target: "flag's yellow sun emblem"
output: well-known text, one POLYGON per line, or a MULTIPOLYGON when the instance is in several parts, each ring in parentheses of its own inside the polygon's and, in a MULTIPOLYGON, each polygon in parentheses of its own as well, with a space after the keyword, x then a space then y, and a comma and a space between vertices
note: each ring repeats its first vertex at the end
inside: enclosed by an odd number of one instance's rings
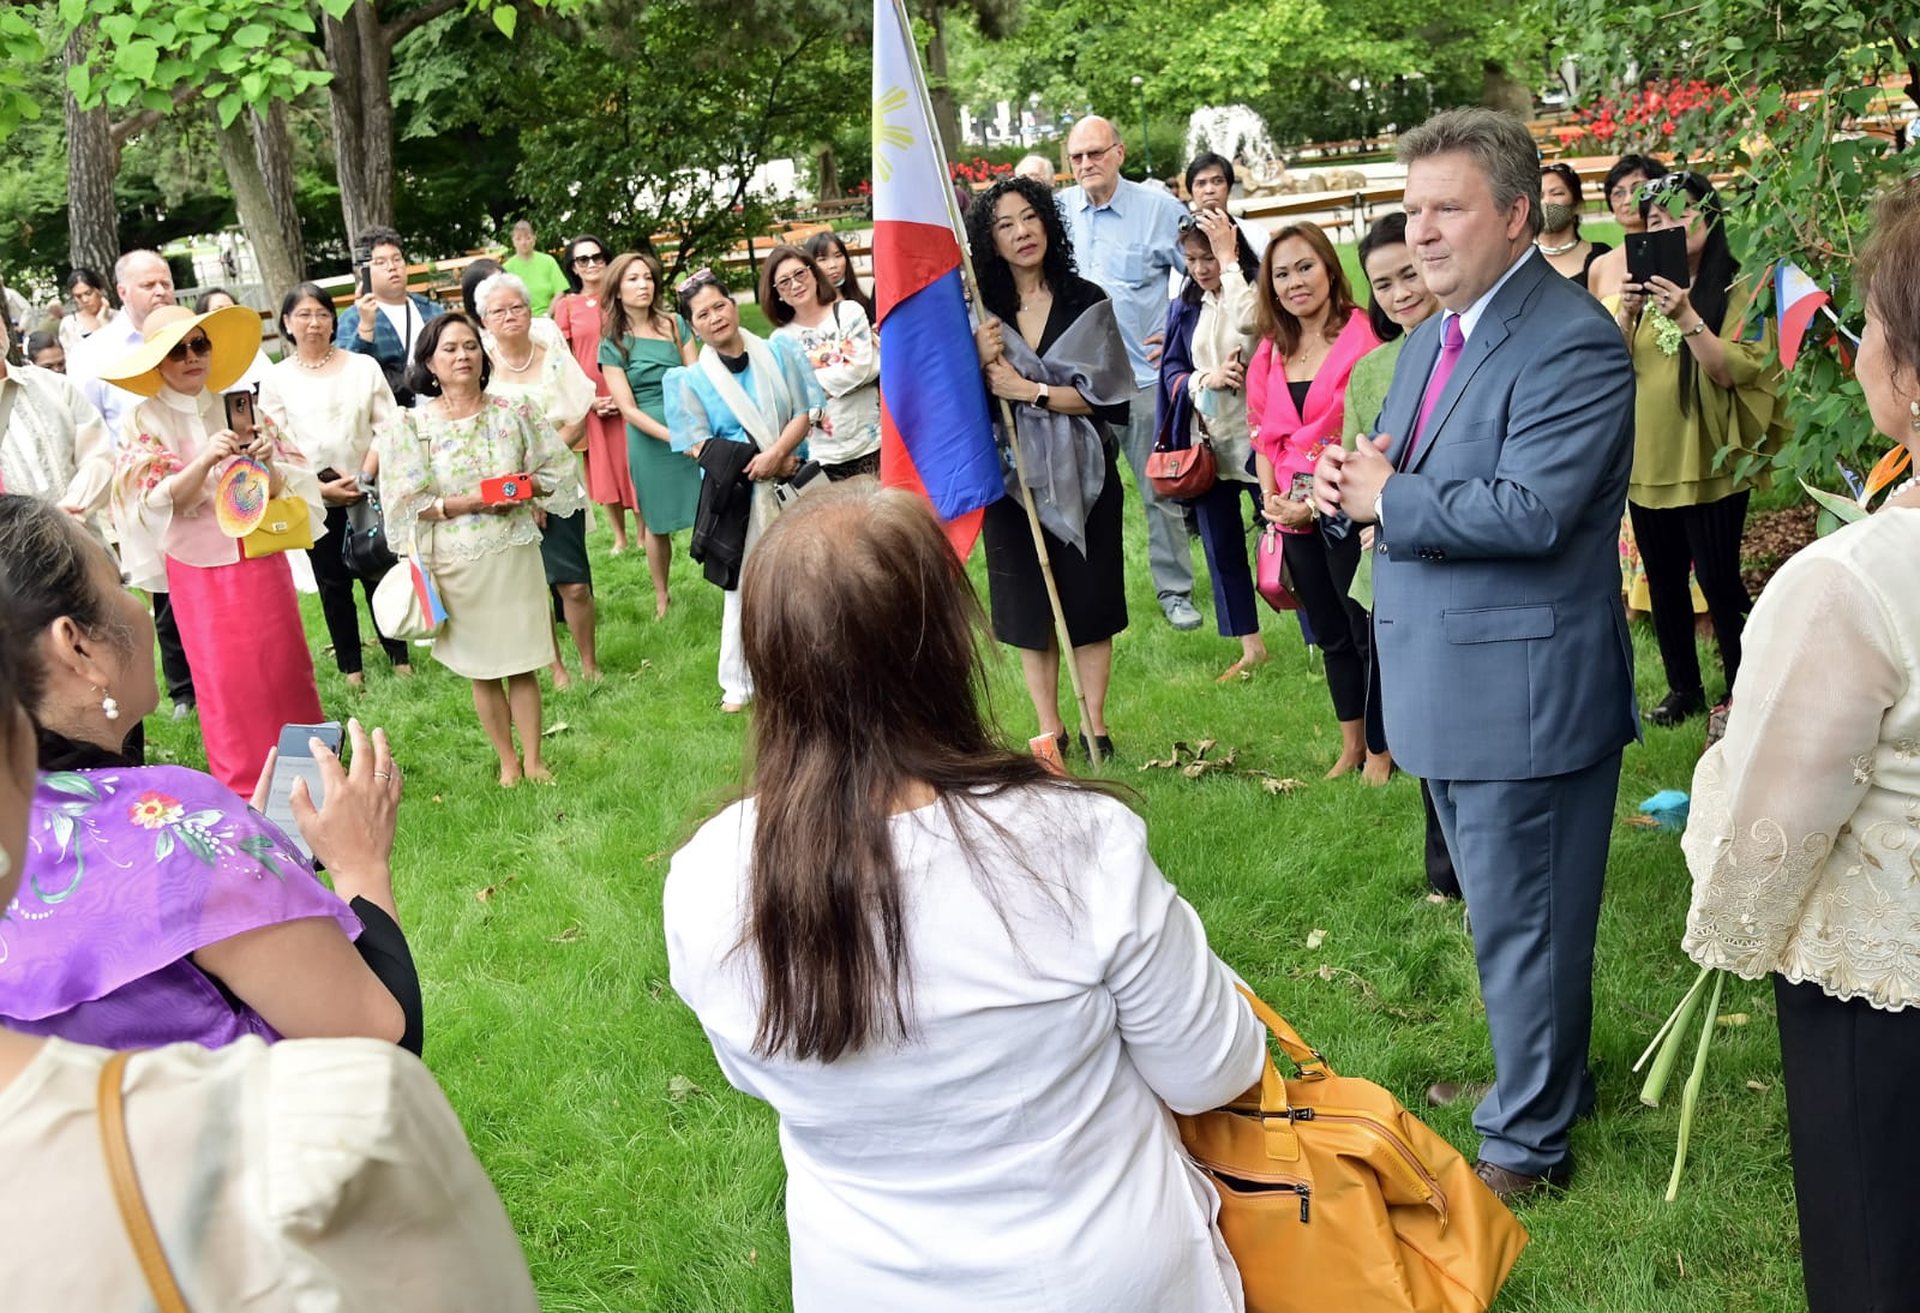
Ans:
POLYGON ((914 140, 912 130, 891 121, 891 115, 906 108, 909 102, 909 95, 903 88, 891 87, 874 100, 874 170, 878 180, 882 182, 890 181, 893 168, 886 152, 889 147, 898 152, 910 148, 914 140))

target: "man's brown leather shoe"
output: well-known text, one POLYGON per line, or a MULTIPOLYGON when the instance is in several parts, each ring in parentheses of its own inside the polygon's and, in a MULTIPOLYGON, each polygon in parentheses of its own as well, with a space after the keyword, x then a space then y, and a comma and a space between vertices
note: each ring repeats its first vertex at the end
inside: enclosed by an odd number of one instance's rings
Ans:
POLYGON ((1478 1103, 1492 1088, 1492 1082, 1438 1082, 1429 1087, 1426 1096, 1428 1107, 1445 1107, 1463 1101, 1478 1103))
POLYGON ((1475 1173, 1497 1197, 1510 1206, 1540 1194, 1565 1188, 1572 1174, 1571 1160, 1561 1170, 1538 1176, 1522 1174, 1479 1159, 1474 1166, 1475 1173))

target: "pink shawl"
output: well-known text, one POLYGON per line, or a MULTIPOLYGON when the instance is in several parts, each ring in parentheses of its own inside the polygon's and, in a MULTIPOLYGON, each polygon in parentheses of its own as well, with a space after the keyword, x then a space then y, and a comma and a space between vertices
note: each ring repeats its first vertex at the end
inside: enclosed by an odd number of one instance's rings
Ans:
POLYGON ((1286 380, 1284 362, 1271 338, 1261 340, 1247 374, 1246 387, 1249 425, 1255 450, 1275 466, 1278 488, 1284 493, 1296 473, 1311 472, 1323 449, 1340 442, 1344 419, 1346 389, 1356 361, 1380 345, 1365 311, 1355 308, 1314 378, 1307 396, 1304 416, 1294 405, 1286 380))

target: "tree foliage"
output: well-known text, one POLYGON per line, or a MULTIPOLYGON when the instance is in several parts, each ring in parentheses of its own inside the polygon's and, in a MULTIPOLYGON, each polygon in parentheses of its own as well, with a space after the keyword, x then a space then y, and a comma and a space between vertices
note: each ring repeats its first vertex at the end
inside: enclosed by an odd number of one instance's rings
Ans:
MULTIPOLYGON (((1728 236, 1746 277, 1759 277, 1777 261, 1792 261, 1832 290, 1839 318, 1858 332, 1864 315, 1851 283, 1851 265, 1876 193, 1915 164, 1914 154, 1898 154, 1887 128, 1920 104, 1920 12, 1909 0, 1710 0, 1676 25, 1666 5, 1648 0, 1572 0, 1562 32, 1586 34, 1567 46, 1580 56, 1590 96, 1604 97, 1640 78, 1701 79, 1731 94, 1714 112, 1680 117, 1672 134, 1621 135, 1617 149, 1670 150, 1708 174, 1730 174, 1728 236)), ((1885 441, 1874 436, 1861 391, 1835 349, 1813 344, 1804 349, 1790 382, 1796 433, 1775 459, 1787 472, 1830 486, 1837 486, 1836 460, 1857 471, 1871 465, 1885 441)), ((1810 339, 1833 336, 1825 320, 1815 322, 1810 339)), ((1771 286, 1762 289, 1762 306, 1773 312, 1771 286)))

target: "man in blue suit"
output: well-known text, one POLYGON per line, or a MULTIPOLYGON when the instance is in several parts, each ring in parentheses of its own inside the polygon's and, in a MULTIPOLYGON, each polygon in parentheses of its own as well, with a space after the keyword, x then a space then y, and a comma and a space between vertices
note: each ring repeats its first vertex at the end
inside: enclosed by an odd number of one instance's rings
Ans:
MULTIPOLYGON (((1571 1174, 1570 1128, 1595 1100, 1588 1060, 1594 944, 1623 746, 1638 736, 1632 660, 1618 577, 1617 528, 1632 456, 1633 370, 1619 332, 1599 305, 1537 255, 1532 241, 1541 229, 1538 152, 1519 120, 1482 109, 1446 111, 1401 138, 1409 242, 1444 310, 1417 329, 1403 350, 1370 443, 1325 456, 1315 474, 1319 510, 1376 527, 1374 618, 1386 731, 1397 762, 1429 782, 1470 912, 1496 1077, 1474 1113, 1482 1143, 1476 1171, 1504 1199, 1563 1184, 1571 1174)), ((1442 1103, 1464 1088, 1437 1084, 1429 1098, 1442 1103)))
POLYGON ((441 314, 443 309, 428 298, 407 291, 407 262, 399 234, 390 227, 371 226, 361 232, 359 246, 370 252, 367 259, 369 290, 340 316, 336 330, 335 347, 375 357, 401 405, 411 404, 412 394, 404 383, 407 366, 423 324, 441 314))

